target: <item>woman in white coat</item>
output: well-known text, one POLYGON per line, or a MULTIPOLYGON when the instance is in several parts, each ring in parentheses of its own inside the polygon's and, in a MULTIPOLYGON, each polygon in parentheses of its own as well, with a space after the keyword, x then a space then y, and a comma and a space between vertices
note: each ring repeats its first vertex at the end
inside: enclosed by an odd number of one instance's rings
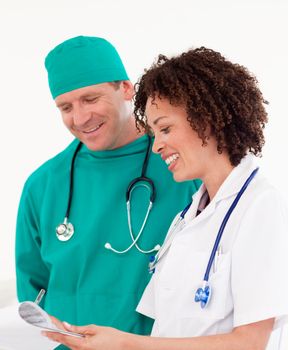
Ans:
POLYGON ((277 190, 267 181, 257 166, 255 156, 260 155, 264 143, 263 128, 268 119, 264 106, 266 102, 258 88, 256 79, 244 67, 232 63, 215 51, 202 47, 169 59, 160 55, 157 62, 139 80, 135 102, 136 125, 155 135, 153 151, 160 154, 177 182, 200 178, 204 183, 192 200, 192 204, 175 218, 162 248, 150 264, 153 275, 138 306, 137 311, 155 319, 151 337, 132 335, 108 327, 92 326, 78 327, 57 323, 60 327, 85 334, 84 338, 80 339, 54 333, 47 333, 50 338, 62 342, 72 349, 101 350, 151 350, 265 350, 271 332, 285 323, 288 317, 288 279, 286 270, 288 265, 288 216, 286 206, 277 190))

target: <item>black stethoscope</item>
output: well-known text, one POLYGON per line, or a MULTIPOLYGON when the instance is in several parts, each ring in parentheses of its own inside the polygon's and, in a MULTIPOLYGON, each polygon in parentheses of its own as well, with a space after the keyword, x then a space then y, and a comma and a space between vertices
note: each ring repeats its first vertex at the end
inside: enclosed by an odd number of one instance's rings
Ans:
MULTIPOLYGON (((252 180, 255 176, 259 169, 257 166, 252 172, 243 185, 229 208, 221 224, 216 237, 210 256, 206 269, 201 287, 197 289, 195 294, 194 301, 200 303, 200 307, 203 309, 207 306, 211 298, 212 291, 211 287, 208 282, 209 278, 210 271, 219 247, 220 241, 222 237, 225 227, 233 211, 237 205, 242 195, 252 180)), ((173 226, 167 238, 162 247, 155 256, 150 256, 149 271, 154 274, 156 265, 169 249, 174 237, 181 231, 184 226, 184 218, 191 205, 191 202, 181 213, 177 220, 173 226)))
MULTIPOLYGON (((111 250, 116 253, 121 254, 128 252, 134 245, 141 253, 147 254, 160 249, 160 245, 158 244, 153 248, 149 250, 145 250, 141 249, 137 243, 143 231, 147 221, 154 202, 155 201, 156 193, 154 182, 149 178, 145 176, 146 172, 152 145, 151 138, 152 137, 148 136, 148 144, 141 172, 141 176, 134 179, 130 182, 127 188, 126 193, 126 200, 127 216, 129 231, 132 242, 129 247, 123 250, 118 250, 112 247, 110 243, 105 243, 105 248, 111 250), (131 212, 130 207, 131 199, 131 195, 133 191, 137 187, 143 187, 147 189, 150 193, 150 199, 146 214, 140 230, 136 236, 133 234, 131 222, 131 212)), ((80 141, 76 148, 72 158, 70 170, 70 175, 69 192, 67 208, 63 223, 59 224, 56 228, 56 234, 57 238, 61 241, 66 241, 70 239, 73 235, 75 231, 73 224, 69 220, 70 210, 72 201, 74 180, 74 165, 76 157, 82 145, 80 141)))

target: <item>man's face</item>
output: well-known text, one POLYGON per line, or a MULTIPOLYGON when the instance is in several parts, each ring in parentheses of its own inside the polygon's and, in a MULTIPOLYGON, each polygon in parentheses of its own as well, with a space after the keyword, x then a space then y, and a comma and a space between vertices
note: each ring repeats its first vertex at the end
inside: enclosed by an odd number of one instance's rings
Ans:
POLYGON ((56 97, 55 102, 61 113, 63 121, 70 132, 91 150, 111 150, 122 146, 128 143, 130 138, 129 135, 132 124, 134 128, 134 121, 131 117, 132 113, 131 101, 133 94, 133 85, 128 81, 124 81, 117 83, 104 83, 81 88, 62 94, 56 97))

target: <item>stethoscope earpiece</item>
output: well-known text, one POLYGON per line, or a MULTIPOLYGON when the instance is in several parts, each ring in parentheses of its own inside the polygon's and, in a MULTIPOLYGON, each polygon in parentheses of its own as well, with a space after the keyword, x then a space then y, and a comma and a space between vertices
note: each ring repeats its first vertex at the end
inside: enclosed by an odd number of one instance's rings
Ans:
POLYGON ((104 246, 106 249, 111 250, 111 244, 107 242, 104 246))
POLYGON ((140 236, 139 237, 139 233, 138 236, 134 238, 135 237, 131 236, 132 238, 132 242, 125 250, 121 251, 117 250, 111 246, 112 245, 108 242, 105 243, 104 247, 105 249, 113 251, 114 253, 121 254, 128 252, 131 248, 135 245, 138 250, 142 253, 144 254, 149 253, 156 251, 159 251, 161 248, 162 247, 158 244, 154 246, 155 247, 148 251, 146 251, 142 250, 137 244, 137 242, 140 236))

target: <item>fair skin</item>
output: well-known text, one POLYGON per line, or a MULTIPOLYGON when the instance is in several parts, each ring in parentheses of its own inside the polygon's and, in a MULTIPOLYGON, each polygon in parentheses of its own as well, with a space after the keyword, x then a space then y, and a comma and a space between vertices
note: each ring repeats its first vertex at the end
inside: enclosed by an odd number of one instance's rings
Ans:
MULTIPOLYGON (((210 199, 214 197, 222 183, 233 169, 227 154, 218 154, 215 140, 209 135, 207 146, 202 147, 202 141, 192 129, 187 121, 187 116, 184 108, 172 106, 167 100, 158 98, 153 102, 149 98, 146 107, 147 121, 155 136, 153 151, 161 155, 162 159, 166 162, 176 181, 183 181, 195 178, 201 178, 206 186, 210 199)), ((101 327, 93 325, 81 327, 72 326, 54 319, 54 323, 60 328, 86 335, 81 339, 55 333, 44 332, 49 338, 64 344, 73 350, 183 350, 264 350, 266 346, 274 324, 274 318, 264 320, 235 327, 230 333, 186 338, 164 338, 141 336, 127 333, 108 327, 101 327)))
POLYGON ((133 86, 130 81, 122 81, 116 85, 112 83, 104 83, 80 88, 60 95, 55 98, 56 105, 60 111, 64 123, 70 132, 91 150, 95 151, 116 149, 130 143, 140 136, 137 132, 135 125, 135 121, 132 112, 132 106, 131 102, 134 92, 133 86))

